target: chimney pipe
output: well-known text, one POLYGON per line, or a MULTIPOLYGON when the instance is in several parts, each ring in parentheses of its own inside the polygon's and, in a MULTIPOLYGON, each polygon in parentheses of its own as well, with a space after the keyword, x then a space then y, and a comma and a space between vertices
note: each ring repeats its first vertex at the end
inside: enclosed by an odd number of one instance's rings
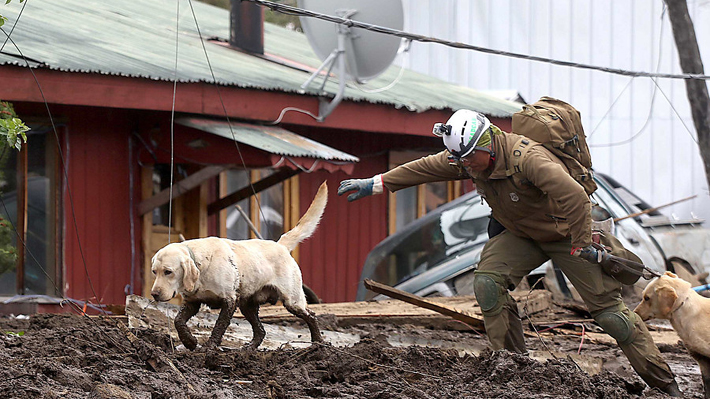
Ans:
POLYGON ((262 7, 253 2, 238 0, 231 0, 230 9, 230 37, 229 42, 230 46, 238 48, 250 53, 264 54, 264 15, 262 7))

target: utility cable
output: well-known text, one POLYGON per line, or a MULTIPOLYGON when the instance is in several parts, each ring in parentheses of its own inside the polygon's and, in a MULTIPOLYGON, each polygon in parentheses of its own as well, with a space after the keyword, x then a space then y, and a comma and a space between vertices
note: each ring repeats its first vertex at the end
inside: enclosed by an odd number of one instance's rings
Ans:
POLYGON ((0 52, 2 51, 7 43, 19 21, 29 0, 25 0, 23 5, 9 33, 7 36, 8 36, 3 43, 3 44, 0 48, 0 52))
MULTIPOLYGON (((211 75, 213 83, 217 91, 225 118, 226 118, 232 137, 244 169, 246 170, 247 168, 246 164, 234 131, 218 84, 214 72, 204 41, 196 16, 192 2, 192 0, 188 0, 196 28, 211 75)), ((271 237, 271 233, 258 197, 250 177, 249 180, 249 184, 251 188, 260 214, 267 230, 268 236, 271 237)))
MULTIPOLYGON (((632 142, 643 133, 651 120, 653 114, 653 110, 658 87, 656 84, 653 89, 649 109, 646 120, 640 129, 633 135, 629 139, 614 143, 598 144, 591 144, 590 147, 611 147, 632 142)), ((658 56, 656 71, 657 73, 660 69, 662 54, 663 30, 663 22, 666 11, 666 7, 664 3, 660 18, 661 21, 659 31, 658 56)), ((621 93, 610 107, 606 114, 602 118, 597 126, 598 128, 621 95, 621 93)), ((655 85, 655 78, 651 78, 655 85)), ((625 86, 628 87, 631 81, 625 86)))
POLYGON ((177 77, 179 46, 179 37, 180 33, 179 28, 179 20, 180 18, 179 9, 180 0, 176 1, 176 2, 176 21, 175 44, 175 62, 172 99, 170 129, 170 173, 169 190, 168 213, 168 244, 172 243, 171 242, 172 218, 173 190, 174 172, 174 129, 175 109, 175 105, 177 85, 177 77))
POLYGON ((253 2, 279 12, 292 15, 311 17, 351 27, 355 27, 376 32, 400 37, 415 41, 441 44, 450 47, 471 50, 491 54, 547 63, 555 65, 594 70, 626 76, 667 78, 672 79, 691 79, 710 80, 710 76, 702 74, 683 74, 655 73, 597 66, 517 53, 493 49, 416 34, 363 22, 357 21, 347 18, 343 18, 320 13, 296 7, 265 0, 242 0, 253 2))
MULTIPOLYGON (((41 95, 44 104, 53 130, 58 147, 62 168, 70 201, 70 205, 77 242, 87 280, 94 297, 98 303, 98 306, 102 313, 106 314, 105 307, 95 291, 87 266, 85 257, 81 243, 72 193, 70 188, 66 161, 60 145, 60 141, 56 126, 47 101, 41 86, 35 74, 23 53, 7 32, 1 26, 0 29, 7 37, 24 60, 28 70, 32 75, 41 95)), ((117 342, 100 326, 81 309, 74 301, 67 299, 62 291, 56 284, 29 249, 26 248, 26 244, 20 233, 13 224, 13 228, 23 246, 54 287, 56 292, 61 296, 64 301, 75 307, 78 312, 86 318, 117 347, 122 348, 122 346, 117 342)), ((0 200, 6 213, 9 214, 1 195, 0 200)), ((88 304, 88 300, 84 303, 88 304)))
POLYGON ((688 127, 683 119, 675 107, 672 102, 663 90, 658 84, 655 79, 653 80, 656 85, 661 93, 667 101, 678 118, 690 136, 693 141, 697 144, 699 144, 697 138, 696 138, 688 127))
POLYGON ((387 91, 399 83, 403 75, 409 60, 410 56, 409 52, 411 45, 411 39, 406 39, 402 42, 398 51, 398 55, 401 55, 401 65, 398 74, 394 80, 388 84, 382 87, 375 89, 368 89, 360 85, 356 85, 348 84, 349 87, 354 87, 359 90, 366 93, 371 94, 375 94, 387 91))
MULTIPOLYGON (((60 304, 66 303, 74 307, 78 314, 85 316, 97 328, 118 348, 122 348, 122 346, 117 342, 107 333, 92 319, 86 313, 78 304, 76 300, 67 298, 51 276, 47 272, 45 268, 41 264, 27 246, 26 241, 23 236, 17 229, 14 223, 11 223, 13 229, 16 235, 18 240, 31 258, 43 273, 54 288, 55 292, 63 299, 60 304)), ((101 299, 95 296, 96 299, 99 304, 98 309, 92 305, 92 308, 99 310, 103 313, 106 314, 105 306, 101 304, 101 299)), ((2 196, 0 194, 0 203, 6 215, 10 214, 8 209, 2 196)), ((8 147, 6 144, 0 156, 0 159, 2 159, 8 147)), ((84 303, 85 305, 89 305, 88 298, 84 303)))
MULTIPOLYGON (((0 31, 2 31, 20 54, 33 77, 41 95, 44 104, 58 145, 58 154, 59 152, 62 167, 63 175, 67 182, 69 181, 66 161, 62 150, 59 145, 60 141, 56 126, 43 91, 39 82, 35 74, 24 55, 12 38, 0 26, 0 31)), ((87 266, 86 261, 79 234, 78 223, 77 223, 72 192, 69 184, 67 184, 67 191, 69 196, 71 212, 78 246, 88 283, 92 292, 94 297, 99 301, 99 305, 102 305, 93 285, 87 266)))

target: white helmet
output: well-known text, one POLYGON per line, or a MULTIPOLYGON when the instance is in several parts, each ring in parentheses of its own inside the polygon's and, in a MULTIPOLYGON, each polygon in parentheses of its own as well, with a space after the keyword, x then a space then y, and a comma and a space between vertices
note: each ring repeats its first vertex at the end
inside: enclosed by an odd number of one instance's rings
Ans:
POLYGON ((455 157, 460 159, 470 154, 482 136, 490 127, 490 121, 484 115, 474 111, 462 109, 455 112, 449 119, 446 124, 436 123, 433 129, 433 134, 439 137, 443 137, 444 144, 450 153, 455 157))

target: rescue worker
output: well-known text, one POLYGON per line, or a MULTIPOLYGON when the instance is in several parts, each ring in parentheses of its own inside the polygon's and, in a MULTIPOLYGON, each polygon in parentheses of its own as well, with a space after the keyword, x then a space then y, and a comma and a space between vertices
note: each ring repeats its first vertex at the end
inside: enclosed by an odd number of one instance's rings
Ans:
MULTIPOLYGON (((528 273, 550 259, 561 269, 577 290, 597 323, 615 339, 635 370, 646 383, 673 396, 682 396, 669 366, 663 359, 644 322, 624 305, 621 295, 622 283, 604 272, 599 264, 602 255, 592 244, 591 202, 583 187, 572 178, 561 161, 541 145, 534 142, 521 163, 521 173, 510 173, 510 160, 513 156, 514 145, 522 136, 501 131, 482 114, 468 110, 459 110, 444 124, 435 124, 434 134, 442 137, 446 150, 405 164, 371 178, 343 180, 337 195, 352 191, 347 201, 353 201, 369 195, 382 193, 386 187, 391 192, 423 183, 471 178, 492 211, 492 222, 489 228, 490 240, 485 244, 474 278, 474 292, 483 313, 486 330, 493 349, 527 353, 517 304, 510 293, 528 273)), ((612 236, 607 236, 605 242, 612 254, 639 262, 639 258, 627 250, 612 236)))

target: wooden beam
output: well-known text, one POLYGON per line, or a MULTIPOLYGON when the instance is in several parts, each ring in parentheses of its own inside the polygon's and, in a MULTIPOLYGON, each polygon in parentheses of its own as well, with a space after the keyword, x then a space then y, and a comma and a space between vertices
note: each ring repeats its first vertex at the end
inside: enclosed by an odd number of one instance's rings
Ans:
MULTIPOLYGON (((218 219, 218 236, 223 238, 227 238, 228 233, 226 223, 228 211, 225 209, 219 212, 218 219)), ((218 194, 220 198, 227 194, 228 181, 228 177, 227 172, 222 172, 219 176, 219 181, 218 194)))
MULTIPOLYGON (((290 179, 286 180, 285 189, 285 197, 284 206, 285 215, 284 220, 288 221, 288 225, 284 227, 284 231, 288 231, 295 227, 301 215, 300 212, 300 199, 299 195, 300 191, 299 180, 298 174, 290 179)), ((297 246, 292 252, 292 256, 298 264, 300 252, 299 251, 300 246, 297 246)))
POLYGON ((475 316, 463 311, 458 310, 452 307, 432 302, 416 295, 405 292, 369 279, 365 279, 364 282, 365 287, 370 290, 420 307, 435 311, 463 322, 477 329, 485 329, 483 319, 475 316))
POLYGON ((288 169, 283 169, 261 180, 243 188, 235 192, 208 205, 208 215, 212 215, 220 211, 225 208, 237 203, 243 199, 247 198, 256 193, 258 193, 295 175, 301 172, 300 170, 288 169))
MULTIPOLYGON (((142 293, 144 297, 151 298, 150 293, 152 284, 153 276, 151 272, 151 245, 153 226, 151 213, 147 213, 142 216, 142 233, 141 235, 143 268, 142 269, 142 293)), ((141 192, 142 198, 146 199, 151 197, 153 188, 153 182, 152 180, 154 168, 152 164, 141 167, 141 192)))
MULTIPOLYGON (((17 211, 16 225, 17 231, 21 238, 17 244, 17 254, 18 252, 17 264, 16 285, 17 293, 25 295, 25 278, 27 262, 25 254, 26 250, 28 205, 28 155, 29 151, 27 143, 24 143, 21 148, 17 156, 17 211)), ((14 148, 10 148, 9 151, 14 151, 14 148)))
POLYGON ((159 193, 152 196, 152 197, 142 201, 139 205, 139 214, 143 215, 151 211, 157 207, 167 203, 172 199, 179 196, 192 189, 199 186, 206 180, 216 176, 227 168, 227 166, 219 165, 212 165, 204 168, 182 180, 173 184, 172 197, 170 195, 170 188, 165 189, 159 193))

